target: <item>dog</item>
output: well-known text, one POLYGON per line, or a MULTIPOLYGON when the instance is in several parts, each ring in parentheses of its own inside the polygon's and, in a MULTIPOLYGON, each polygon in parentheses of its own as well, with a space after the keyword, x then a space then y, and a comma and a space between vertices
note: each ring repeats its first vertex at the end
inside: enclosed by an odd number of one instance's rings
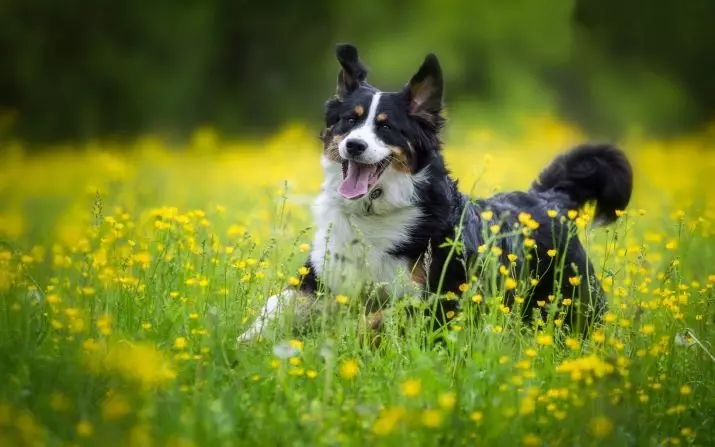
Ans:
POLYGON ((596 321, 606 308, 605 295, 590 260, 574 231, 574 212, 595 201, 594 224, 612 224, 631 199, 633 179, 632 167, 623 151, 609 144, 584 143, 556 157, 540 174, 528 191, 500 193, 490 198, 472 200, 459 191, 444 162, 439 134, 443 126, 443 75, 436 55, 429 54, 401 92, 383 92, 366 82, 368 72, 353 45, 340 44, 335 51, 340 65, 336 94, 325 104, 325 129, 321 132, 324 179, 313 209, 316 229, 302 282, 268 298, 257 319, 237 340, 245 343, 260 337, 269 323, 291 308, 294 324, 301 324, 324 305, 318 305, 321 292, 356 297, 367 294, 366 314, 388 305, 393 298, 439 296, 436 317, 442 321, 460 309, 456 298, 468 282, 488 296, 499 292, 505 306, 519 305, 524 318, 546 317, 551 305, 573 301, 562 314, 567 327, 587 326, 596 321), (491 258, 495 273, 488 278, 485 272, 491 258))

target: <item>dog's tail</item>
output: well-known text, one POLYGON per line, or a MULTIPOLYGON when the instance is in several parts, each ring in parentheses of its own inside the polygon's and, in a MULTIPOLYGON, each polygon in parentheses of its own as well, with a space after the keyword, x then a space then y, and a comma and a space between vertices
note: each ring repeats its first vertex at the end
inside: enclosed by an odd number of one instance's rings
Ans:
POLYGON ((633 174, 631 165, 623 151, 609 144, 582 144, 555 158, 540 174, 531 187, 531 191, 540 192, 554 192, 554 199, 570 209, 578 209, 588 202, 596 201, 595 223, 608 224, 616 220, 618 210, 625 210, 631 198, 633 183, 633 174))

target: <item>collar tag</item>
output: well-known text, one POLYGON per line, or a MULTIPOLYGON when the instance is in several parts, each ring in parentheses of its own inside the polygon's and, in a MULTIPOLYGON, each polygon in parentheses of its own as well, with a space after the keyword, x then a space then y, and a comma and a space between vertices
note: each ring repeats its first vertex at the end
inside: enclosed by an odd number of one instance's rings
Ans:
POLYGON ((375 200, 379 198, 382 194, 382 189, 380 188, 375 188, 370 194, 370 198, 371 200, 375 200))

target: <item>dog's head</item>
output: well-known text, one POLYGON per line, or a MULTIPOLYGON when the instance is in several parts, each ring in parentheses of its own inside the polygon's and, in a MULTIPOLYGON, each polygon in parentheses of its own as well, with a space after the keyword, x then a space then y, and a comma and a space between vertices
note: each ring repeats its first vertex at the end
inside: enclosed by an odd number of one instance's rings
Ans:
POLYGON ((341 67, 338 78, 336 95, 327 102, 325 115, 326 127, 322 134, 324 145, 324 163, 328 163, 330 168, 339 167, 342 171, 342 181, 337 188, 339 193, 344 199, 355 200, 362 198, 375 186, 391 179, 403 180, 419 173, 438 153, 440 146, 438 134, 443 123, 441 114, 443 89, 442 72, 437 58, 432 54, 428 55, 416 73, 400 92, 382 92, 366 82, 367 70, 359 59, 357 49, 351 45, 337 45, 337 58, 341 67))

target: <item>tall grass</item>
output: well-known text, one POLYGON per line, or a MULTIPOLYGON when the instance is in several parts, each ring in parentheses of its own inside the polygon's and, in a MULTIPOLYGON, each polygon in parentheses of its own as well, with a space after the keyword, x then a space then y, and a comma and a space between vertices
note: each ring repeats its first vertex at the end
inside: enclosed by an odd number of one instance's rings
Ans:
MULTIPOLYGON (((608 295, 609 312, 585 340, 561 331, 558 305, 538 333, 530 329, 500 302, 505 288, 518 289, 530 279, 504 275, 487 245, 483 257, 493 275, 468 282, 458 296, 465 310, 442 333, 429 334, 423 317, 406 318, 406 305, 426 306, 416 298, 395 302, 376 347, 366 327, 360 296, 322 296, 332 314, 299 333, 275 327, 258 343, 236 346, 236 336, 252 322, 266 297, 300 280, 311 234, 310 202, 321 181, 317 140, 300 126, 293 126, 261 144, 224 141, 208 130, 199 131, 189 148, 177 148, 148 137, 126 147, 99 143, 82 148, 59 148, 40 156, 26 156, 20 145, 6 146, 0 195, 0 445, 528 445, 710 445, 714 444, 715 383, 713 287, 715 283, 714 204, 710 190, 715 168, 715 151, 705 135, 664 142, 634 136, 623 143, 635 164, 636 188, 632 205, 616 226, 595 230, 574 215, 574 228, 590 252, 608 295), (475 286, 486 280, 494 282, 489 294, 477 294, 475 286), (489 312, 475 313, 476 306, 488 306, 489 312), (442 343, 425 341, 439 334, 442 343)), ((511 188, 524 188, 555 153, 584 138, 577 131, 553 120, 540 120, 516 139, 478 128, 452 137, 444 153, 465 189, 476 182, 475 196, 511 188)))

